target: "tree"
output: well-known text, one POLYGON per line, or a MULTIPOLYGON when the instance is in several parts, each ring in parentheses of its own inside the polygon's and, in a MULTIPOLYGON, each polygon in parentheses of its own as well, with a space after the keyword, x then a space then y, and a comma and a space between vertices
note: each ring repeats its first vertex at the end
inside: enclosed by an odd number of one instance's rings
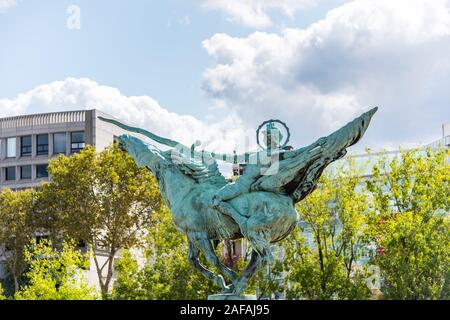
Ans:
POLYGON ((80 251, 75 249, 74 244, 64 243, 60 250, 53 247, 51 242, 45 240, 37 244, 33 243, 25 252, 26 261, 29 265, 29 270, 26 274, 29 284, 21 288, 15 295, 15 300, 88 300, 96 298, 95 291, 89 287, 82 274, 82 268, 88 264, 88 257, 82 255, 80 251))
POLYGON ((2 300, 6 300, 6 295, 5 297, 4 292, 1 282, 0 284, 0 301, 2 300))
POLYGON ((351 159, 350 164, 346 169, 343 165, 333 172, 329 172, 321 178, 317 189, 297 206, 301 221, 300 232, 295 230, 282 244, 286 252, 285 269, 288 273, 286 279, 288 285, 287 292, 287 298, 294 299, 302 298, 313 299, 359 299, 368 298, 370 294, 364 280, 364 266, 357 263, 364 254, 368 239, 366 233, 366 218, 367 206, 366 195, 360 189, 358 172, 351 159))
POLYGON ((154 222, 149 231, 145 266, 141 267, 129 252, 123 252, 116 266, 117 276, 117 285, 114 289, 114 299, 141 299, 164 300, 206 299, 208 295, 217 292, 217 288, 190 265, 187 258, 187 239, 176 229, 171 217, 170 212, 167 208, 164 208, 152 217, 154 222))
POLYGON ((380 267, 382 282, 382 290, 385 297, 391 299, 450 299, 450 223, 448 215, 450 208, 450 165, 448 161, 450 154, 449 150, 445 149, 434 150, 429 149, 425 151, 417 150, 405 152, 399 157, 391 159, 384 157, 373 168, 374 179, 367 181, 367 188, 372 196, 371 235, 378 248, 373 263, 380 267))
POLYGON ((53 181, 42 188, 43 194, 40 213, 40 220, 45 228, 51 229, 54 238, 60 236, 86 243, 92 249, 92 255, 98 275, 99 283, 103 299, 107 299, 113 275, 113 264, 114 258, 120 249, 136 247, 143 243, 143 233, 150 225, 150 215, 160 207, 161 201, 159 190, 154 178, 146 168, 139 168, 131 157, 114 145, 97 154, 93 146, 89 146, 80 152, 69 157, 61 155, 51 161, 48 169, 53 181), (101 261, 96 253, 101 250, 106 259, 101 261))
POLYGON ((35 236, 35 230, 32 217, 34 202, 37 193, 33 190, 13 191, 9 189, 4 189, 0 191, 0 242, 5 248, 3 255, 5 259, 5 264, 8 272, 13 279, 14 285, 14 292, 19 291, 19 280, 26 267, 24 252, 25 247, 31 243, 35 236))
POLYGON ((145 293, 141 286, 141 269, 138 262, 133 255, 129 250, 123 250, 120 255, 115 264, 116 277, 116 281, 112 293, 112 298, 118 300, 145 300, 145 293))

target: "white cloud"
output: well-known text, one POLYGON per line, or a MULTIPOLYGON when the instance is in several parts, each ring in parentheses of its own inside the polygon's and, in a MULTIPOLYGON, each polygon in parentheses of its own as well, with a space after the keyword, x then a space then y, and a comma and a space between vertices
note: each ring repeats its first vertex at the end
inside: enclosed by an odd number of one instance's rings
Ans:
POLYGON ((269 14, 269 12, 276 9, 281 11, 285 15, 291 17, 293 16, 295 12, 316 3, 321 0, 198 0, 205 8, 217 9, 223 11, 227 16, 230 21, 236 22, 251 27, 262 28, 271 26, 273 22, 269 14))
POLYGON ((163 108, 153 98, 146 96, 125 96, 116 88, 101 85, 86 78, 77 79, 69 78, 63 81, 57 81, 39 86, 12 99, 0 99, 0 117, 28 114, 61 111, 65 110, 98 109, 129 123, 148 129, 156 134, 174 139, 189 146, 198 139, 202 141, 202 148, 212 151, 221 152, 231 152, 236 146, 245 134, 241 121, 238 117, 231 115, 215 122, 206 123, 188 115, 180 115, 169 111, 163 108))
POLYGON ((203 87, 207 94, 238 113, 245 121, 254 125, 265 118, 280 117, 295 127, 297 142, 306 143, 315 136, 325 134, 374 104, 381 107, 365 141, 375 146, 390 145, 398 143, 425 142, 439 136, 440 124, 449 120, 450 92, 448 85, 450 78, 450 17, 448 0, 376 0, 357 0, 330 11, 325 18, 305 29, 286 29, 280 34, 256 32, 244 38, 238 38, 223 34, 217 34, 202 43, 208 53, 216 58, 218 64, 205 71, 203 87))
POLYGON ((17 5, 17 0, 0 0, 0 13, 4 12, 13 7, 17 5))

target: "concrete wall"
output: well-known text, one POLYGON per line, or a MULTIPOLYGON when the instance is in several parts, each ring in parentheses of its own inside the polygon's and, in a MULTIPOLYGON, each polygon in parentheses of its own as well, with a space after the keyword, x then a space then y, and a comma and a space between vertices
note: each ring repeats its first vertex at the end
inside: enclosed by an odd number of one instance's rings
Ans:
MULTIPOLYGON (((128 132, 110 123, 105 122, 99 119, 98 120, 98 115, 106 118, 111 119, 117 120, 123 122, 123 120, 117 118, 112 115, 107 114, 99 110, 93 110, 93 119, 94 137, 95 145, 98 150, 102 150, 111 144, 115 137, 119 136, 128 132)), ((133 134, 139 137, 144 138, 138 134, 133 134)))

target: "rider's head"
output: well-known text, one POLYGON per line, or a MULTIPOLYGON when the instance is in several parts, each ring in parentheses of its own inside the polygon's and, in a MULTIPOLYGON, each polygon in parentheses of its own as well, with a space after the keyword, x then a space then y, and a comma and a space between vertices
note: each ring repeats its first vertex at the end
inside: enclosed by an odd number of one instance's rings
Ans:
POLYGON ((280 130, 271 123, 267 124, 266 129, 262 131, 263 135, 264 142, 269 149, 269 144, 271 149, 278 149, 280 146, 281 141, 283 137, 283 136, 280 130))

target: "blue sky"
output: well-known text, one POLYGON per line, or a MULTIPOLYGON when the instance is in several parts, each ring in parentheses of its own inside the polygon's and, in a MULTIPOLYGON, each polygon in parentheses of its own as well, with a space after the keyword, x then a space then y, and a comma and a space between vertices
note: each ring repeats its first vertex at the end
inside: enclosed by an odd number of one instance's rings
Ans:
POLYGON ((188 143, 197 138, 208 140, 212 147, 226 145, 228 149, 263 120, 275 117, 285 120, 294 132, 293 143, 300 146, 339 127, 373 105, 381 106, 377 121, 363 146, 392 148, 430 142, 438 138, 441 124, 448 121, 450 95, 444 84, 450 80, 449 51, 450 18, 448 1, 394 0, 390 1, 290 0, 272 1, 246 0, 243 8, 234 0, 227 7, 222 0, 121 1, 117 0, 0 0, 0 116, 25 113, 96 107, 188 143), (66 11, 71 4, 81 9, 81 30, 70 30, 65 26, 69 15, 66 11), (257 22, 252 15, 266 15, 270 20, 269 25, 257 22))
MULTIPOLYGON (((103 84, 119 88, 125 95, 150 95, 172 111, 180 113, 187 113, 200 117, 211 102, 203 94, 201 88, 202 72, 215 62, 202 47, 202 41, 219 32, 240 36, 247 36, 253 29, 246 26, 229 23, 223 13, 199 7, 194 1, 182 0, 149 1, 95 0, 42 0, 38 1, 22 0, 6 14, 0 15, 0 71, 0 97, 9 98, 43 83, 70 77, 87 77, 103 84), (72 30, 66 29, 67 8, 74 4, 81 8, 81 30, 72 30)), ((328 1, 327 5, 312 7, 298 14, 292 19, 280 17, 279 22, 294 26, 304 26, 324 16, 328 9, 345 1, 328 1)), ((277 26, 267 29, 276 30, 277 26)))

